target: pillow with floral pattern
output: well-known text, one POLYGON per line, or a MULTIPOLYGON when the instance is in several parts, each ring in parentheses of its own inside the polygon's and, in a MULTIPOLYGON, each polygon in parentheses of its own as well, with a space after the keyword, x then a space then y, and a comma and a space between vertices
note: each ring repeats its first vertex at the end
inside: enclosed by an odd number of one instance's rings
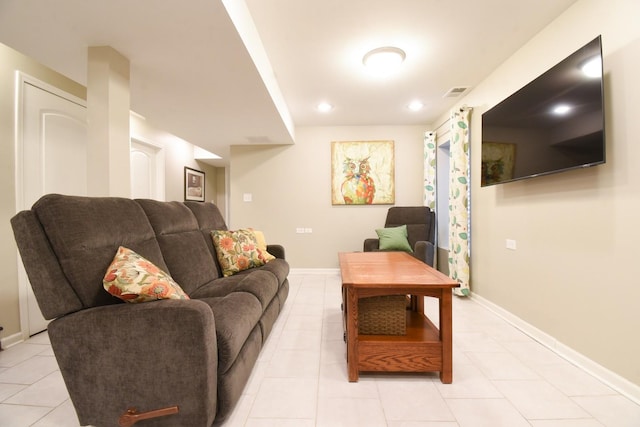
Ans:
POLYGON ((268 262, 277 258, 267 251, 267 245, 265 237, 263 232, 252 228, 247 228, 254 234, 259 249, 263 251, 265 256, 265 262, 268 262))
POLYGON ((235 231, 221 230, 213 230, 211 233, 218 260, 222 270, 223 275, 226 277, 248 269, 261 266, 268 262, 267 255, 271 255, 265 250, 260 249, 254 233, 249 229, 240 229, 235 231))
POLYGON ((181 288, 169 275, 151 262, 135 252, 125 247, 120 246, 103 279, 103 286, 110 294, 130 303, 136 303, 166 299, 189 299, 188 295, 181 288))

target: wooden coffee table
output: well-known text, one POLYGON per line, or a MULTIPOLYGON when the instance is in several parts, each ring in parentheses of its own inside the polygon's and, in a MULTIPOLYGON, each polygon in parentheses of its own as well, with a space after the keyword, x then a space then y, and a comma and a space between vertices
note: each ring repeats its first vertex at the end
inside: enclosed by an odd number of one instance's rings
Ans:
POLYGON ((448 384, 452 382, 452 289, 460 285, 455 281, 405 252, 363 252, 361 253, 339 253, 339 258, 342 280, 347 349, 348 378, 350 382, 358 382, 359 372, 440 372, 441 381, 448 384), (358 298, 380 295, 411 295, 410 308, 407 312, 407 335, 362 335, 358 333, 358 298), (424 314, 424 296, 434 297, 439 299, 439 330, 424 314))

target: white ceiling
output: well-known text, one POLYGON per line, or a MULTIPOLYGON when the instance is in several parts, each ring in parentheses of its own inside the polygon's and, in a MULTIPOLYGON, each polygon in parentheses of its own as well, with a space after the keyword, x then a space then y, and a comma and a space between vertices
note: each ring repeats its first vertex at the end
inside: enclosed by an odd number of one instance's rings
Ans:
POLYGON ((463 86, 471 89, 576 0, 234 0, 0 0, 0 41, 80 83, 86 84, 87 47, 111 46, 131 61, 131 108, 153 125, 223 157, 212 164, 228 164, 230 144, 294 143, 294 126, 362 125, 431 125, 458 100, 443 96, 450 88, 463 86), (367 50, 390 45, 402 48, 408 56, 399 73, 391 79, 375 79, 365 73, 361 61, 367 50), (328 114, 319 114, 314 108, 319 101, 328 101, 336 107, 328 114), (416 114, 405 107, 415 98, 425 103, 426 108, 416 114), (254 23, 246 21, 247 8, 254 23))

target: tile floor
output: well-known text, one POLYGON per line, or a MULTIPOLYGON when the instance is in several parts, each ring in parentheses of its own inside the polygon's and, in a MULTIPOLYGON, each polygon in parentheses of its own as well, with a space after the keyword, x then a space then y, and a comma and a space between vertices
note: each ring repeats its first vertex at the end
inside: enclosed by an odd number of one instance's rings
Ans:
MULTIPOLYGON (((481 426, 494 427, 603 427, 640 427, 640 407, 536 342, 471 300, 454 298, 454 382, 450 385, 441 384, 436 374, 362 375, 358 383, 349 383, 346 376, 345 345, 342 339, 339 275, 314 275, 292 274, 289 299, 268 340, 241 399, 225 426, 268 427, 346 426, 431 427, 481 426)), ((78 426, 77 421, 45 332, 0 353, 0 426, 13 427, 29 426, 40 427, 78 426)), ((427 310, 430 314, 437 307, 430 303, 427 310)))

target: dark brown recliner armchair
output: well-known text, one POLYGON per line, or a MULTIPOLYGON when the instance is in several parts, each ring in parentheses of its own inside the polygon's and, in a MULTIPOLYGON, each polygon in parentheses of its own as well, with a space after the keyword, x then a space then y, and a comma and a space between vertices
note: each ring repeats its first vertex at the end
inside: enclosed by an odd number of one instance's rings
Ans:
MULTIPOLYGON (((385 228, 406 225, 409 244, 413 250, 413 256, 433 267, 435 254, 435 212, 428 207, 422 206, 416 207, 391 207, 388 211, 385 223, 385 228)), ((375 238, 367 238, 364 242, 364 252, 379 251, 379 239, 375 238)))

